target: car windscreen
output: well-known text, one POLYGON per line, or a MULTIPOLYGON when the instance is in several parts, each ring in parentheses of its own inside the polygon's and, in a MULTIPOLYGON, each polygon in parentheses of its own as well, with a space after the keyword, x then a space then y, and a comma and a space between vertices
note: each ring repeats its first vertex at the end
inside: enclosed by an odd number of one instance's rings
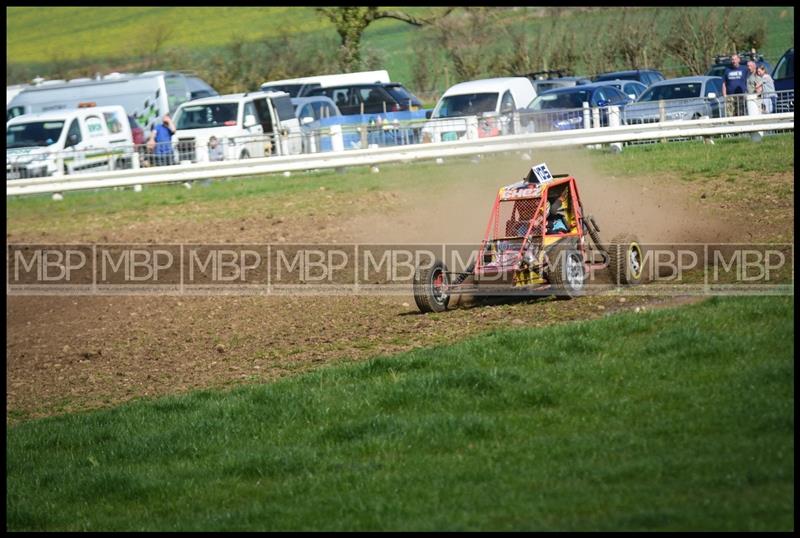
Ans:
POLYGON ((181 130, 219 127, 236 125, 237 121, 238 102, 231 102, 229 103, 217 103, 205 105, 197 105, 187 106, 181 109, 176 120, 176 129, 181 130))
POLYGON ((410 104, 418 106, 422 106, 420 102, 414 95, 409 92, 402 86, 385 86, 384 88, 398 103, 403 104, 410 104))
POLYGON ((59 121, 39 122, 32 122, 28 123, 11 125, 7 126, 7 148, 13 148, 39 146, 47 146, 53 144, 60 138, 65 122, 60 120, 59 121))
POLYGON ((452 117, 477 115, 486 112, 492 112, 496 110, 498 98, 498 93, 471 93, 473 94, 454 95, 442 98, 437 112, 433 117, 441 118, 452 117))
POLYGON ((561 93, 543 94, 534 99, 528 107, 532 110, 567 109, 582 108, 584 102, 589 102, 591 97, 591 91, 581 90, 582 91, 567 92, 561 93))
POLYGON ((700 97, 702 85, 700 82, 690 82, 688 83, 681 83, 655 86, 650 88, 641 95, 638 100, 640 102, 694 98, 700 97))

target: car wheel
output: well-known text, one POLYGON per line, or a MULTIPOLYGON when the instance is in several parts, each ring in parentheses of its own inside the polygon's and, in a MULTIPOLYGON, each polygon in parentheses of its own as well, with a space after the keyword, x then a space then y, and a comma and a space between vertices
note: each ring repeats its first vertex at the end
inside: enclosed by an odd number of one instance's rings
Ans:
POLYGON ((582 295, 585 291, 585 284, 586 274, 584 261, 581 253, 578 249, 571 247, 554 249, 549 255, 551 268, 548 274, 548 279, 556 295, 561 298, 572 298, 582 295))
POLYGON ((615 237, 608 246, 609 264, 609 269, 612 279, 615 284, 626 285, 635 285, 641 283, 643 275, 644 254, 641 246, 636 236, 629 234, 622 234, 615 237))
POLYGON ((438 259, 431 268, 415 269, 413 288, 415 301, 420 311, 424 313, 431 312, 441 312, 446 310, 449 302, 450 296, 444 290, 448 283, 447 270, 445 264, 438 259))
POLYGON ((250 158, 249 153, 247 150, 243 150, 240 155, 240 159, 246 159, 250 158))

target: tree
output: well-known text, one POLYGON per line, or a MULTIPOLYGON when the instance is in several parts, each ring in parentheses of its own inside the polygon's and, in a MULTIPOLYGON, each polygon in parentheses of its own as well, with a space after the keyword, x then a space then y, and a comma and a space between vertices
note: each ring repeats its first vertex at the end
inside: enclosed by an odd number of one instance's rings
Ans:
POLYGON ((502 61, 498 56, 497 44, 499 32, 498 27, 498 20, 496 8, 480 7, 464 7, 463 17, 444 19, 440 19, 432 25, 436 41, 438 45, 453 66, 456 76, 461 80, 471 80, 487 74, 497 74, 503 70, 502 61))
POLYGON ((399 20, 417 26, 423 26, 431 23, 435 20, 445 16, 456 8, 448 8, 440 15, 429 18, 419 18, 403 12, 383 9, 373 6, 360 6, 358 7, 338 7, 314 8, 321 14, 330 20, 334 25, 341 40, 341 50, 340 61, 344 70, 351 70, 358 67, 361 63, 360 44, 363 33, 368 26, 376 20, 389 18, 399 20))
POLYGON ((681 62, 686 70, 692 74, 700 74, 706 71, 715 54, 736 52, 740 50, 759 46, 763 43, 766 32, 766 23, 762 15, 725 8, 723 11, 711 10, 706 14, 684 9, 672 23, 665 46, 666 50, 681 62))

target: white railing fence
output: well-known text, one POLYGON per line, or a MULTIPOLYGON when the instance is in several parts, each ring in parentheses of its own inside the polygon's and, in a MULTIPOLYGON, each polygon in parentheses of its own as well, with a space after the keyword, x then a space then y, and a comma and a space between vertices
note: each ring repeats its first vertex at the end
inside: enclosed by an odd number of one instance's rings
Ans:
POLYGON ((368 165, 500 152, 589 145, 631 143, 652 140, 790 130, 794 129, 794 112, 691 120, 674 120, 655 123, 613 126, 617 114, 609 110, 612 125, 603 128, 510 134, 432 143, 423 143, 342 151, 319 152, 307 154, 227 160, 215 162, 186 162, 173 166, 149 167, 51 177, 30 178, 7 181, 7 196, 100 188, 189 181, 223 177, 250 176, 263 174, 368 165))

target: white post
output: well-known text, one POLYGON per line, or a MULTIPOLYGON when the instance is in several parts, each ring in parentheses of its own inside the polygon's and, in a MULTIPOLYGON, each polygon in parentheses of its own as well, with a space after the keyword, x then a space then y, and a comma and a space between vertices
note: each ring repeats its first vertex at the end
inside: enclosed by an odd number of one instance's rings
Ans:
POLYGON ((311 153, 317 153, 317 132, 315 131, 309 135, 307 139, 308 141, 308 152, 311 153))
POLYGON ((341 125, 331 125, 330 128, 331 143, 332 147, 332 151, 343 151, 344 147, 342 131, 341 125))
POLYGON ((583 111, 583 123, 584 129, 588 129, 591 128, 590 119, 589 103, 588 102, 584 102, 582 103, 583 111))
POLYGON ((755 94, 747 94, 746 98, 747 114, 751 116, 760 115, 761 111, 760 109, 758 96, 755 94))
MULTIPOLYGON (((617 127, 621 125, 620 113, 620 109, 618 105, 614 105, 609 107, 609 127, 617 127)), ((610 144, 611 149, 617 153, 622 151, 622 143, 617 142, 610 144)))
POLYGON ((132 168, 135 169, 139 169, 140 167, 140 159, 139 152, 138 152, 135 147, 131 158, 132 168))
MULTIPOLYGON (((746 94, 746 100, 747 116, 757 116, 761 114, 760 101, 757 94, 746 94)), ((757 131, 752 133, 751 134, 751 140, 754 142, 759 142, 763 139, 764 131, 757 131)))
POLYGON ((442 121, 435 123, 432 131, 431 143, 441 143, 442 121))
POLYGON ((598 107, 594 107, 593 109, 592 107, 592 128, 600 128, 600 111, 598 107))
POLYGON ((478 140, 478 120, 477 116, 469 116, 466 118, 467 122, 467 140, 478 140))
POLYGON ((56 176, 64 176, 64 162, 63 153, 59 152, 58 151, 56 159, 56 169, 53 175, 56 176))

